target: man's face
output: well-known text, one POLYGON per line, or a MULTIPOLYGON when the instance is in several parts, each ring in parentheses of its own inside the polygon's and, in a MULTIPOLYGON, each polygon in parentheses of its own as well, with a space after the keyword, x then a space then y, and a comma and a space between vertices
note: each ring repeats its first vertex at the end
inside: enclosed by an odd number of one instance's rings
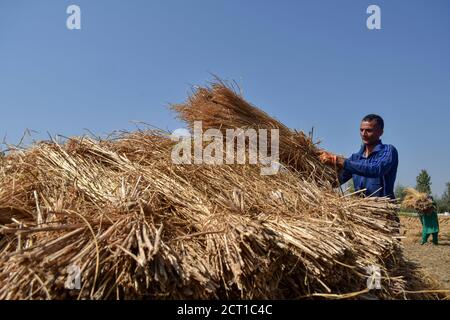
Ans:
POLYGON ((361 138, 364 144, 367 145, 372 145, 376 144, 379 140, 383 133, 383 131, 377 124, 376 120, 371 120, 373 121, 363 121, 361 122, 360 131, 361 138))

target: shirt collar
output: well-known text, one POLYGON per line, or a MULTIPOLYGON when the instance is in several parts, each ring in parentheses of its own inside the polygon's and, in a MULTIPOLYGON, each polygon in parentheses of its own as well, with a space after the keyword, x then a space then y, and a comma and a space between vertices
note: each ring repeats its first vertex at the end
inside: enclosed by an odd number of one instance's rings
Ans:
MULTIPOLYGON (((381 149, 382 151, 383 145, 381 140, 379 140, 379 141, 375 147, 374 148, 371 154, 373 154, 380 151, 381 149)), ((360 149, 358 153, 359 154, 362 156, 364 155, 365 147, 365 146, 366 145, 362 144, 360 149)))

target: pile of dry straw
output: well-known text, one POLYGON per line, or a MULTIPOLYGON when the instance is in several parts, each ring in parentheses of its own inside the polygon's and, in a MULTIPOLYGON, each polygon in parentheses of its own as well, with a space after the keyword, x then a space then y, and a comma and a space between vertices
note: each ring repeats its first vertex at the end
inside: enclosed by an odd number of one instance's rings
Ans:
POLYGON ((340 195, 330 187, 336 174, 332 169, 323 167, 317 159, 315 146, 303 134, 290 130, 246 102, 229 88, 219 82, 210 87, 197 89, 186 104, 175 106, 183 119, 190 123, 195 119, 204 121, 204 126, 241 127, 245 126, 276 127, 282 130, 280 151, 282 161, 290 168, 274 176, 261 176, 258 165, 176 165, 171 162, 170 154, 174 144, 163 131, 139 131, 101 140, 86 137, 69 139, 64 142, 40 142, 25 150, 17 149, 0 158, 0 299, 175 299, 305 298, 309 297, 346 298, 367 296, 367 268, 373 265, 381 267, 382 289, 370 291, 372 295, 382 298, 437 298, 439 293, 410 292, 415 290, 434 289, 427 280, 402 258, 400 244, 394 237, 398 225, 393 218, 397 206, 386 199, 368 199, 340 195), (74 268, 81 271, 81 289, 67 290, 68 272, 74 268))

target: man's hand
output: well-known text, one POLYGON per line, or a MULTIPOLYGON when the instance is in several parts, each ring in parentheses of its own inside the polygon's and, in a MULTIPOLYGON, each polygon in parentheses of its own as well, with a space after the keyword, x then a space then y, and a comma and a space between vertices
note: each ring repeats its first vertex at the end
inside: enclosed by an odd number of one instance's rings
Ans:
POLYGON ((319 159, 323 164, 333 166, 342 169, 344 166, 345 159, 342 157, 326 151, 324 150, 319 150, 318 153, 319 159))

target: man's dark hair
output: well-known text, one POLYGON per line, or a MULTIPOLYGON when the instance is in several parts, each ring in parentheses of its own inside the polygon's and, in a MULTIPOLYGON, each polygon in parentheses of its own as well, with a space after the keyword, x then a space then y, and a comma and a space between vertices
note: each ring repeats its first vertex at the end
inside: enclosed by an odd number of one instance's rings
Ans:
POLYGON ((368 114, 370 115, 366 115, 362 120, 364 122, 371 122, 372 120, 376 120, 377 124, 380 129, 384 129, 384 121, 379 115, 373 114, 368 114))

